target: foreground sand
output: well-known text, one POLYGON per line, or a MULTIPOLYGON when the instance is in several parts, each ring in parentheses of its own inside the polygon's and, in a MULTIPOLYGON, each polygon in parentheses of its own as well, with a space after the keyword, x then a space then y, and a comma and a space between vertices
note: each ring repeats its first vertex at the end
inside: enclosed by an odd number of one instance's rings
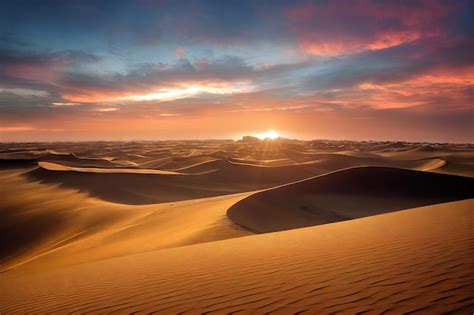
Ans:
POLYGON ((24 274, 19 270, 1 276, 0 289, 2 293, 1 308, 3 312, 36 313, 52 312, 61 313, 157 312, 162 313, 189 312, 231 312, 244 310, 258 312, 347 312, 390 313, 413 312, 435 313, 448 312, 467 314, 473 310, 474 269, 474 200, 470 199, 320 226, 202 244, 123 257, 35 274, 24 274))
POLYGON ((181 141, 114 143, 0 144, 0 313, 102 313, 112 311, 120 313, 158 311, 162 313, 213 311, 219 313, 243 310, 258 313, 270 311, 324 313, 386 312, 469 313, 474 312, 474 149, 472 145, 291 140, 259 141, 247 139, 243 141, 181 141))

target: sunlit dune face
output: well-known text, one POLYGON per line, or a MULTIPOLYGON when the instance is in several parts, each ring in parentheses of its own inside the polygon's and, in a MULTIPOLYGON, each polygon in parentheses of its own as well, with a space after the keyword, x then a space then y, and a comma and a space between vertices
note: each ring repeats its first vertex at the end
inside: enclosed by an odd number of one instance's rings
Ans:
POLYGON ((275 131, 273 130, 271 130, 264 133, 263 133, 256 134, 252 135, 262 140, 267 139, 275 139, 279 138, 280 135, 275 131))

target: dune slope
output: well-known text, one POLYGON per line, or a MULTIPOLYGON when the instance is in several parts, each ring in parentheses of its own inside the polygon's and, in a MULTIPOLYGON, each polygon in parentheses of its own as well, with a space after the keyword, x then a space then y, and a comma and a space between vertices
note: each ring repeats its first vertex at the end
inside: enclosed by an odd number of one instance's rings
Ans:
POLYGON ((438 161, 394 161, 388 162, 378 159, 358 158, 336 154, 318 154, 313 156, 314 160, 303 163, 280 166, 266 166, 232 162, 227 160, 216 160, 197 165, 193 165, 186 169, 179 169, 179 172, 150 169, 82 167, 71 167, 49 162, 39 162, 39 167, 26 173, 27 178, 45 183, 59 184, 64 187, 78 189, 95 197, 108 201, 133 205, 158 203, 203 198, 268 188, 344 168, 358 166, 390 166, 421 169, 429 169, 438 161))
POLYGON ((0 236, 0 273, 22 266, 22 270, 40 270, 44 267, 53 268, 148 251, 242 236, 250 233, 235 226, 226 216, 226 210, 233 204, 249 194, 242 194, 179 202, 140 206, 121 205, 96 199, 71 189, 66 189, 50 185, 28 182, 21 175, 21 171, 0 171, 0 236))
POLYGON ((474 308, 474 261, 474 200, 471 199, 308 228, 239 238, 117 258, 55 270, 47 269, 43 273, 29 274, 18 270, 0 275, 0 309, 6 313, 144 313, 148 312, 169 313, 227 313, 245 310, 260 313, 268 312, 347 313, 365 312, 372 313, 471 313, 474 308))
POLYGON ((426 205, 474 197, 474 179, 463 177, 393 168, 379 167, 360 167, 342 170, 313 178, 256 193, 240 201, 231 207, 227 212, 228 217, 235 223, 253 232, 263 233, 341 221, 426 205))
POLYGON ((224 161, 220 169, 205 174, 172 176, 177 174, 167 171, 150 171, 127 169, 96 169, 61 167, 51 167, 52 163, 41 163, 39 167, 28 172, 24 175, 31 180, 38 181, 45 183, 59 184, 64 187, 78 189, 100 199, 125 204, 149 204, 203 198, 255 190, 274 186, 304 178, 321 173, 315 166, 300 165, 277 167, 270 167, 239 165, 224 161))

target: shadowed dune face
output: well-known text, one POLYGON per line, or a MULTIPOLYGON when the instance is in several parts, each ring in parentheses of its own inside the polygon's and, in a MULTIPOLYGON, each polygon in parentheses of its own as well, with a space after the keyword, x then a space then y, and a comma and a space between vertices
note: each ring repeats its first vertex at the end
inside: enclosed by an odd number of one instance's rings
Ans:
MULTIPOLYGON (((40 167, 27 173, 26 176, 32 180, 47 183, 58 184, 64 187, 77 189, 104 200, 126 204, 149 204, 203 198, 268 188, 346 167, 361 165, 385 165, 384 161, 377 161, 341 156, 330 156, 324 155, 309 163, 282 166, 268 167, 257 165, 236 163, 223 160, 211 163, 216 167, 210 171, 194 174, 146 169, 121 169, 54 167, 50 167, 51 163, 47 163, 48 167, 42 167, 47 164, 40 162, 40 167)), ((412 166, 416 168, 420 165, 430 164, 430 162, 417 162, 411 163, 403 162, 407 166, 412 166)), ((204 165, 192 167, 196 171, 204 165)), ((188 172, 185 168, 182 172, 188 172)))
POLYGON ((235 223, 257 233, 264 233, 341 221, 432 204, 457 200, 474 197, 474 179, 462 177, 391 168, 375 167, 363 167, 342 170, 299 182, 256 193, 242 200, 231 207, 227 212, 228 217, 235 223))
POLYGON ((91 200, 85 195, 73 190, 59 189, 53 186, 27 182, 24 178, 18 175, 18 171, 1 171, 0 176, 0 217, 0 233, 1 237, 0 248, 0 271, 4 271, 14 264, 23 261, 27 261, 46 252, 57 250, 63 246, 77 241, 98 232, 107 230, 111 226, 134 215, 133 213, 125 211, 124 207, 120 205, 111 205, 104 202, 91 200))
POLYGON ((25 174, 29 179, 45 183, 58 184, 64 187, 77 189, 104 200, 125 204, 150 204, 210 197, 261 189, 305 178, 319 173, 317 169, 303 165, 268 168, 256 166, 238 165, 223 160, 221 168, 208 173, 188 175, 184 174, 155 174, 159 172, 147 174, 132 171, 128 169, 128 173, 112 170, 108 172, 102 168, 101 172, 76 169, 53 170, 40 167, 25 174))

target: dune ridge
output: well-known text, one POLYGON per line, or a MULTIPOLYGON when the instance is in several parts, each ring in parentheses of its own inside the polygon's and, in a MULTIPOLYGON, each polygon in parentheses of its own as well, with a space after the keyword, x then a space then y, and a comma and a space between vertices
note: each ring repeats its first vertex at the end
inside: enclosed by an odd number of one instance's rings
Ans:
POLYGON ((68 172, 66 171, 73 172, 96 173, 107 173, 111 174, 115 173, 124 174, 149 174, 172 175, 190 175, 190 174, 171 171, 167 171, 151 169, 141 169, 119 168, 101 168, 97 167, 93 168, 83 167, 72 167, 54 163, 48 162, 38 162, 38 167, 51 171, 68 172))

